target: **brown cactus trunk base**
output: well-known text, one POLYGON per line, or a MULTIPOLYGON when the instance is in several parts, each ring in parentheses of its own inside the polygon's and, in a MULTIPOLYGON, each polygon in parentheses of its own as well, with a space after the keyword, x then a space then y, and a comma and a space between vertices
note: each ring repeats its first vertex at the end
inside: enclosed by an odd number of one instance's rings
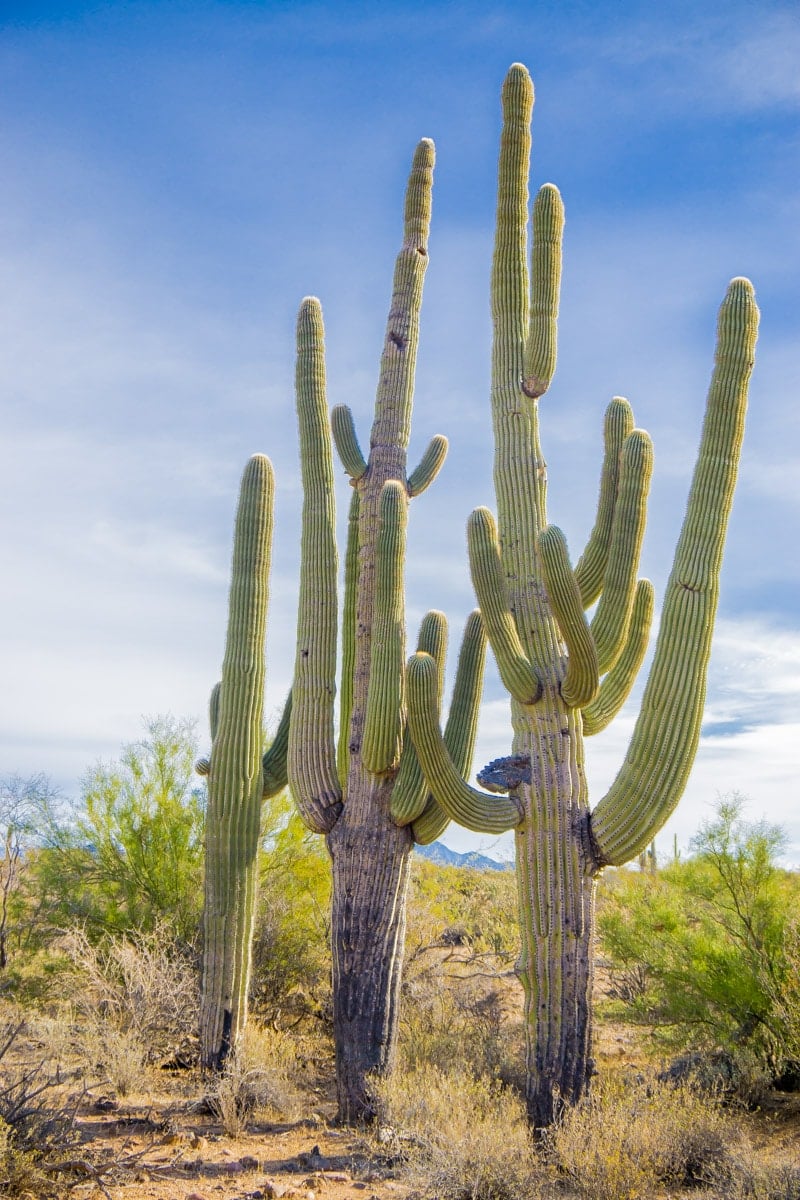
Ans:
POLYGON ((369 1090, 369 1076, 388 1072, 395 1056, 405 928, 405 910, 410 873, 412 841, 409 829, 395 827, 388 816, 389 784, 372 781, 372 797, 350 796, 342 814, 327 840, 333 863, 332 930, 334 1027, 339 1121, 350 1124, 372 1120, 375 1106, 369 1090))

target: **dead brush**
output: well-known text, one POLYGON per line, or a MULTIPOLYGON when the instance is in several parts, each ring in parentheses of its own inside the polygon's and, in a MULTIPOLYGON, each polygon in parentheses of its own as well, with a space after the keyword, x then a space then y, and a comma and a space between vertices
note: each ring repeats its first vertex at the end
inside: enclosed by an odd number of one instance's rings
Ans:
POLYGON ((256 1116, 269 1119, 293 1117, 302 1110, 302 1100, 297 1082, 301 1069, 291 1035, 268 1028, 259 1029, 251 1024, 245 1028, 239 1044, 228 1057, 223 1070, 212 1078, 205 1105, 221 1123, 225 1133, 232 1138, 240 1136, 256 1116))
POLYGON ((639 1077, 635 1081, 614 1075, 598 1083, 592 1093, 576 1107, 565 1109, 558 1123, 543 1133, 542 1149, 545 1156, 573 1193, 588 1200, 626 1200, 653 1195, 665 1186, 680 1187, 707 1185, 715 1172, 722 1170, 743 1137, 733 1119, 724 1113, 716 1101, 687 1085, 673 1085, 639 1077))
POLYGON ((374 1081, 374 1091, 378 1113, 375 1138, 375 1152, 385 1155, 388 1147, 404 1164, 404 1173, 421 1194, 447 1200, 533 1200, 547 1183, 547 1172, 535 1156, 522 1099, 495 1081, 478 1078, 467 1072, 449 1073, 430 1065, 408 1072, 397 1071, 392 1077, 374 1081))

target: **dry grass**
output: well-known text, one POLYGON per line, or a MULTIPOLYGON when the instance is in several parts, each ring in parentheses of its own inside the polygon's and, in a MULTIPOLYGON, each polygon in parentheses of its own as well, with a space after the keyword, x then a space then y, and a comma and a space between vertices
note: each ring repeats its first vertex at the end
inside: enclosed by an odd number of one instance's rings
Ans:
POLYGON ((213 1079, 207 1099, 210 1107, 221 1123, 226 1134, 233 1138, 241 1136, 253 1119, 293 1118, 301 1113, 304 1099, 297 1083, 303 1072, 297 1056, 296 1040, 284 1031, 256 1027, 251 1023, 245 1030, 240 1044, 229 1057, 222 1072, 213 1079))
POLYGON ((662 1186, 690 1187, 710 1183, 715 1173, 732 1166, 732 1151, 742 1143, 742 1135, 734 1120, 712 1099, 689 1086, 660 1083, 654 1077, 632 1079, 619 1075, 601 1081, 583 1103, 564 1112, 560 1122, 546 1134, 544 1144, 545 1155, 578 1196, 593 1200, 623 1200, 654 1195, 662 1186))
POLYGON ((425 1194, 447 1200, 532 1200, 547 1182, 546 1172, 534 1155, 523 1103, 517 1095, 498 1084, 466 1073, 454 1074, 429 1066, 410 1072, 397 1072, 393 1078, 376 1083, 380 1124, 377 1137, 384 1150, 388 1147, 403 1159, 409 1180, 425 1194))

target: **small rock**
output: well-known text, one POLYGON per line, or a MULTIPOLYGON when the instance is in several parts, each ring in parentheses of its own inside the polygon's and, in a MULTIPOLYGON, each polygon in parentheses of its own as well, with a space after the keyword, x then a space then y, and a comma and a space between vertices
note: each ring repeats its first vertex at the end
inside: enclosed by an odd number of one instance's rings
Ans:
POLYGON ((208 1200, 208 1197, 201 1193, 197 1192, 191 1192, 186 1198, 186 1200, 208 1200))
POLYGON ((243 1170, 258 1170, 259 1166, 259 1160, 255 1157, 251 1155, 242 1155, 240 1159, 241 1166, 243 1170))
POLYGON ((279 1192, 272 1180, 267 1180, 262 1184, 261 1193, 265 1200, 275 1200, 279 1196, 279 1192))
POLYGON ((350 1181, 350 1176, 343 1172, 326 1171, 321 1178, 330 1183, 346 1183, 350 1181))
POLYGON ((367 1186, 366 1182, 360 1181, 353 1181, 352 1188, 360 1190, 365 1190, 367 1186))
POLYGON ((208 1144, 208 1139, 205 1137, 196 1133, 192 1133, 190 1140, 190 1144, 193 1149, 199 1149, 201 1150, 207 1148, 208 1144))

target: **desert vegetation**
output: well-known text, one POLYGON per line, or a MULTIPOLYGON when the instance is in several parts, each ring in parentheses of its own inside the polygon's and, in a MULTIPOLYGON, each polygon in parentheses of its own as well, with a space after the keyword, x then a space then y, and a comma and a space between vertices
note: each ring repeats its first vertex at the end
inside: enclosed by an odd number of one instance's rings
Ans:
POLYGON ((375 1123, 348 1131, 336 1124, 329 916, 330 869, 323 843, 306 830, 284 791, 266 803, 259 838, 260 899, 256 910, 249 1025, 220 1073, 200 1071, 199 1013, 202 911, 198 846, 202 844, 205 796, 185 767, 198 752, 190 725, 164 718, 148 722, 141 741, 123 749, 118 761, 88 771, 80 803, 67 808, 42 779, 4 781, 0 795, 7 851, 2 859, 6 958, 2 973, 0 1072, 2 1195, 206 1196, 407 1195, 479 1200, 539 1196, 631 1198, 671 1194, 787 1200, 800 1194, 795 1144, 800 1130, 798 1027, 797 875, 779 866, 780 829, 749 821, 741 797, 728 798, 699 831, 688 856, 658 855, 643 868, 611 871, 600 883, 594 1052, 598 1073, 589 1095, 544 1134, 534 1139, 526 1114, 521 989, 514 970, 518 941, 514 872, 439 866, 416 855, 411 875, 398 1063, 393 1074, 372 1080, 375 1123), (140 902, 121 866, 109 871, 103 857, 113 846, 150 885, 140 902), (175 876, 189 880, 183 904, 165 884, 175 876), (165 839, 165 826, 177 823, 182 835, 165 839))

